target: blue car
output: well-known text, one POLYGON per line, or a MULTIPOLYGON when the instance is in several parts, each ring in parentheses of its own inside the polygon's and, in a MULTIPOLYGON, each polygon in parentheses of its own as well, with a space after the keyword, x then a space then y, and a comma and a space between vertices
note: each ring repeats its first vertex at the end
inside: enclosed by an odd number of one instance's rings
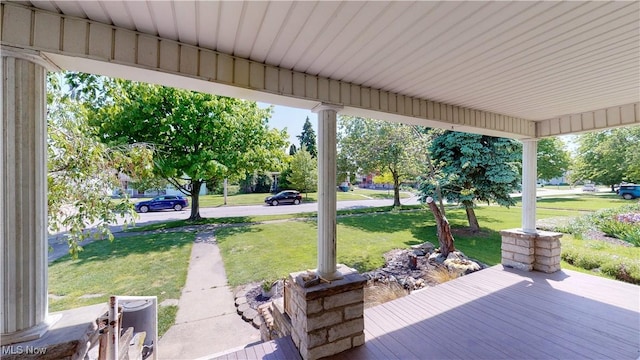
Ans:
POLYGON ((629 184, 620 185, 620 186, 618 190, 618 195, 619 195, 624 198, 624 199, 629 200, 636 198, 640 198, 640 185, 629 184))
POLYGON ((185 197, 178 195, 161 195, 147 201, 142 201, 135 204, 135 212, 145 213, 151 211, 156 211, 163 210, 172 209, 176 211, 180 211, 188 206, 188 201, 185 197))

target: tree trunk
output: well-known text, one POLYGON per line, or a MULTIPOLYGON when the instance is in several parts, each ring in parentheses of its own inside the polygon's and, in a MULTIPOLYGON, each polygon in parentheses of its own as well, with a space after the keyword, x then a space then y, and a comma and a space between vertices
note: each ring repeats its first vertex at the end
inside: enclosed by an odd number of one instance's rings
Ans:
POLYGON ((392 172, 393 179, 394 183, 394 207, 399 207, 401 206, 400 199, 399 177, 399 176, 396 172, 392 172))
MULTIPOLYGON (((426 157, 427 163, 429 167, 429 175, 431 179, 435 181, 436 185, 436 193, 439 203, 439 207, 442 214, 445 217, 446 213, 444 205, 440 183, 436 179, 436 170, 434 166, 431 158, 427 150, 426 157)), ((419 136, 424 137, 420 132, 416 130, 416 132, 419 136)))
POLYGON ((193 221, 200 220, 201 218, 199 211, 199 198, 200 190, 202 185, 202 181, 198 181, 192 181, 191 196, 192 200, 191 205, 191 212, 190 216, 188 220, 193 221))
POLYGON ((432 197, 427 197, 426 201, 435 218, 437 227, 437 234, 440 247, 440 251, 443 257, 447 257, 450 252, 455 251, 454 240, 451 231, 449 223, 445 216, 441 213, 438 207, 434 202, 432 197))
POLYGON ((475 233, 480 231, 480 229, 478 221, 473 208, 473 204, 470 205, 466 203, 464 203, 465 208, 470 230, 475 233))

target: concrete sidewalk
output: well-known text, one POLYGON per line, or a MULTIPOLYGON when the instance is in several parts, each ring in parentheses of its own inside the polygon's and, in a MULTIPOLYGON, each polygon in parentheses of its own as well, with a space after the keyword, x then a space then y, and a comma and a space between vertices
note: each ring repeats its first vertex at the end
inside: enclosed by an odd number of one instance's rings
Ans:
POLYGON ((193 359, 210 355, 241 346, 260 341, 260 332, 244 321, 237 315, 232 292, 227 284, 227 280, 221 256, 213 233, 199 233, 192 249, 187 279, 179 301, 179 308, 175 323, 159 341, 158 348, 159 359, 193 359))

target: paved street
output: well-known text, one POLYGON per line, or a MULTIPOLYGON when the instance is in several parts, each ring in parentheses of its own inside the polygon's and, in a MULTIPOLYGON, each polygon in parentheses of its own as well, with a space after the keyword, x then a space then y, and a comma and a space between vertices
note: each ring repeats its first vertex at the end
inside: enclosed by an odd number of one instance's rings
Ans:
MULTIPOLYGON (((316 212, 318 207, 318 203, 303 203, 299 205, 282 205, 278 206, 258 205, 236 206, 222 206, 207 208, 200 208, 201 217, 208 218, 233 217, 305 213, 310 212, 316 212)), ((157 212, 141 213, 136 221, 136 225, 142 225, 173 220, 187 219, 190 213, 190 209, 186 209, 178 212, 170 210, 157 212)), ((364 200, 346 201, 339 201, 337 204, 337 210, 373 207, 390 206, 393 204, 393 199, 375 200, 362 199, 364 200)), ((411 198, 401 199, 401 204, 406 205, 419 204, 416 196, 411 198)), ((122 226, 114 226, 112 231, 119 231, 122 226)), ((120 219, 118 225, 122 225, 124 219, 120 219)))
MULTIPOLYGON (((251 216, 264 215, 289 214, 312 212, 317 211, 318 203, 303 203, 299 205, 288 205, 274 206, 260 205, 238 206, 223 206, 199 209, 201 216, 206 218, 251 216)), ((187 219, 189 215, 189 208, 179 212, 171 211, 167 211, 139 214, 139 218, 136 222, 137 226, 157 222, 173 220, 187 219)), ((364 200, 344 201, 337 202, 337 210, 373 207, 390 206, 393 204, 393 199, 377 200, 362 199, 364 200)), ((582 193, 581 188, 567 189, 557 189, 552 186, 538 189, 537 195, 541 197, 548 196, 577 194, 582 193)), ((401 199, 402 205, 411 205, 418 204, 418 197, 414 196, 409 198, 401 199)), ((517 196, 520 194, 513 194, 517 196)))

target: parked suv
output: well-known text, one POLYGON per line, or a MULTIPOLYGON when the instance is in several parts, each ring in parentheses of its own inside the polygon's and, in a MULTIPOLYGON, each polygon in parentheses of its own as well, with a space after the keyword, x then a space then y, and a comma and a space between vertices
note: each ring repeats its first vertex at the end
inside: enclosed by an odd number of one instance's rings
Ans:
POLYGON ((138 212, 145 213, 149 211, 156 211, 161 210, 172 209, 176 211, 180 211, 184 208, 188 206, 188 201, 185 197, 178 195, 161 195, 147 201, 142 201, 135 204, 135 210, 138 212))
POLYGON ((620 185, 620 186, 618 190, 618 195, 619 195, 624 198, 624 199, 629 200, 640 197, 640 185, 628 184, 620 185))

